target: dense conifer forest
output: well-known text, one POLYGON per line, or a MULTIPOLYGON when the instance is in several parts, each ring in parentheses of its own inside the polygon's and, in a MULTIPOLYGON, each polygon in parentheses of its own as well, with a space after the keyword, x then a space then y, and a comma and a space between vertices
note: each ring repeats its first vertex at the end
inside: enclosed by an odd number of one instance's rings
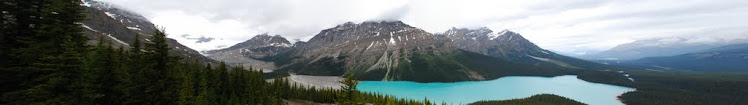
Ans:
POLYGON ((361 104, 367 103, 378 104, 432 104, 422 100, 407 100, 379 94, 358 92, 355 87, 356 81, 350 78, 343 82, 348 84, 341 90, 326 88, 304 87, 289 83, 287 79, 279 78, 267 82, 261 71, 252 68, 230 67, 223 63, 216 65, 204 64, 199 61, 189 62, 180 62, 181 57, 169 55, 169 50, 163 30, 155 31, 149 42, 137 42, 131 48, 113 47, 107 42, 98 43, 98 45, 87 45, 87 37, 83 36, 80 21, 83 21, 82 8, 79 4, 80 0, 2 0, 2 30, 0 60, 0 94, 0 104, 13 105, 42 104, 65 104, 85 105, 100 104, 105 105, 128 104, 140 105, 161 104, 211 105, 258 104, 269 105, 284 104, 284 100, 291 99, 307 100, 322 103, 361 104))

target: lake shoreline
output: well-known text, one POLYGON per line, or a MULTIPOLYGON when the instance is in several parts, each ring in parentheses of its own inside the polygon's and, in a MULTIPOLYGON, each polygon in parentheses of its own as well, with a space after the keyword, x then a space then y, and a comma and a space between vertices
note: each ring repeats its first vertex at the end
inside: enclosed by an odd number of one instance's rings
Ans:
POLYGON ((425 97, 436 102, 444 101, 450 103, 470 103, 482 100, 505 100, 526 98, 533 95, 542 94, 554 94, 574 100, 595 105, 599 104, 614 105, 621 105, 623 104, 618 97, 625 93, 635 91, 635 89, 628 87, 591 82, 580 79, 575 75, 564 75, 562 76, 547 77, 529 76, 506 76, 501 78, 485 81, 470 81, 447 83, 422 83, 410 81, 362 81, 358 87, 360 91, 371 92, 394 95, 398 97, 414 99, 422 99, 425 97))

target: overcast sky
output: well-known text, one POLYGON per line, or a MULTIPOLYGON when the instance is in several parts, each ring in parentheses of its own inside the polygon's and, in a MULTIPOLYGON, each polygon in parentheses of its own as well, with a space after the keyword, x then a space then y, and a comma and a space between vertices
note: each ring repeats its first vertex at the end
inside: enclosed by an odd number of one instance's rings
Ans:
POLYGON ((410 1, 404 0, 103 0, 142 14, 156 24, 165 27, 170 38, 178 39, 182 43, 197 50, 215 49, 216 46, 225 45, 229 46, 246 40, 258 34, 265 33, 282 35, 291 41, 298 40, 306 41, 322 30, 350 21, 358 23, 369 20, 401 20, 405 23, 433 33, 440 33, 452 27, 476 28, 485 26, 497 32, 506 28, 519 33, 541 47, 564 53, 579 53, 606 50, 620 44, 646 39, 679 37, 688 39, 694 43, 704 43, 721 42, 725 40, 748 38, 748 0, 618 0, 614 1, 594 0, 414 0, 410 1), (196 43, 180 36, 189 34, 193 37, 205 36, 217 38, 217 40, 209 43, 196 43))

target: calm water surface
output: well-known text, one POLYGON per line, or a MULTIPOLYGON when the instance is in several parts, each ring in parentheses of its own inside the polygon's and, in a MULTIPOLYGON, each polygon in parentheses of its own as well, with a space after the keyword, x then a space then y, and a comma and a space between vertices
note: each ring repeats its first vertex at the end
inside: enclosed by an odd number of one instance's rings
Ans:
POLYGON ((617 98, 619 94, 635 90, 631 88, 619 86, 588 82, 578 79, 573 75, 565 75, 567 76, 545 77, 519 76, 510 76, 488 81, 476 81, 449 83, 421 83, 402 81, 391 81, 387 82, 381 81, 363 81, 358 85, 358 89, 362 91, 375 92, 392 95, 400 97, 423 100, 425 96, 430 100, 437 102, 445 102, 451 104, 466 104, 481 100, 503 100, 528 97, 537 94, 548 93, 566 97, 584 103, 592 105, 624 105, 617 98))

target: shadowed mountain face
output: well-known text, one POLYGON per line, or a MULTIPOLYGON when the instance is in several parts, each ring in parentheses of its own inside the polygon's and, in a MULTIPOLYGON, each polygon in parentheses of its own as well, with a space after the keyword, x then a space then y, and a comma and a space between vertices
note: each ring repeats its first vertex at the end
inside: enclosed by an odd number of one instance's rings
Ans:
MULTIPOLYGON (((338 76, 353 73, 358 79, 369 80, 405 80, 421 82, 435 82, 491 79, 509 75, 551 75, 569 71, 570 67, 539 65, 510 61, 517 58, 511 58, 507 56, 521 55, 518 53, 531 52, 545 54, 543 50, 534 45, 517 34, 507 31, 491 39, 495 42, 486 41, 486 43, 493 43, 500 46, 487 46, 475 48, 475 52, 463 50, 461 48, 470 49, 470 45, 459 46, 462 44, 471 44, 466 42, 453 41, 451 38, 440 35, 434 35, 418 28, 412 27, 399 21, 380 21, 382 22, 345 23, 332 28, 323 30, 310 40, 278 55, 266 57, 262 60, 272 61, 281 67, 276 73, 282 73, 287 72, 305 75, 323 75, 338 76), (507 59, 500 59, 482 54, 496 54, 507 59), (530 46, 537 49, 526 49, 525 46, 530 46), (480 51, 484 53, 474 53, 480 51)), ((525 59, 542 59, 525 56, 525 59)), ((492 33, 489 29, 484 34, 492 33)), ((491 36, 480 36, 485 38, 491 36)))
MULTIPOLYGON (((125 47, 129 48, 135 41, 136 35, 140 35, 140 42, 151 42, 148 39, 152 37, 152 33, 157 29, 153 24, 144 17, 136 13, 131 12, 118 8, 115 6, 103 2, 93 1, 86 1, 83 5, 87 7, 85 10, 86 20, 82 22, 82 25, 85 29, 84 34, 92 40, 89 40, 89 44, 95 44, 101 42, 102 40, 110 43, 116 48, 121 47, 125 47)), ((184 61, 192 62, 196 59, 208 63, 215 63, 215 61, 206 57, 205 57, 198 52, 183 45, 172 39, 167 39, 167 42, 171 48, 169 53, 185 58, 184 61)))
POLYGON ((460 49, 507 60, 517 62, 541 66, 547 66, 586 69, 600 70, 612 68, 610 66, 587 61, 561 55, 555 53, 541 48, 537 46, 517 33, 507 30, 496 33, 487 28, 483 27, 484 28, 473 29, 459 28, 453 28, 436 36, 449 38, 452 44, 456 46, 460 49))
POLYGON ((748 44, 734 44, 710 49, 694 53, 683 54, 674 56, 660 57, 651 57, 635 60, 616 62, 610 64, 626 66, 637 67, 645 69, 660 70, 690 70, 694 71, 715 72, 748 72, 748 44))

